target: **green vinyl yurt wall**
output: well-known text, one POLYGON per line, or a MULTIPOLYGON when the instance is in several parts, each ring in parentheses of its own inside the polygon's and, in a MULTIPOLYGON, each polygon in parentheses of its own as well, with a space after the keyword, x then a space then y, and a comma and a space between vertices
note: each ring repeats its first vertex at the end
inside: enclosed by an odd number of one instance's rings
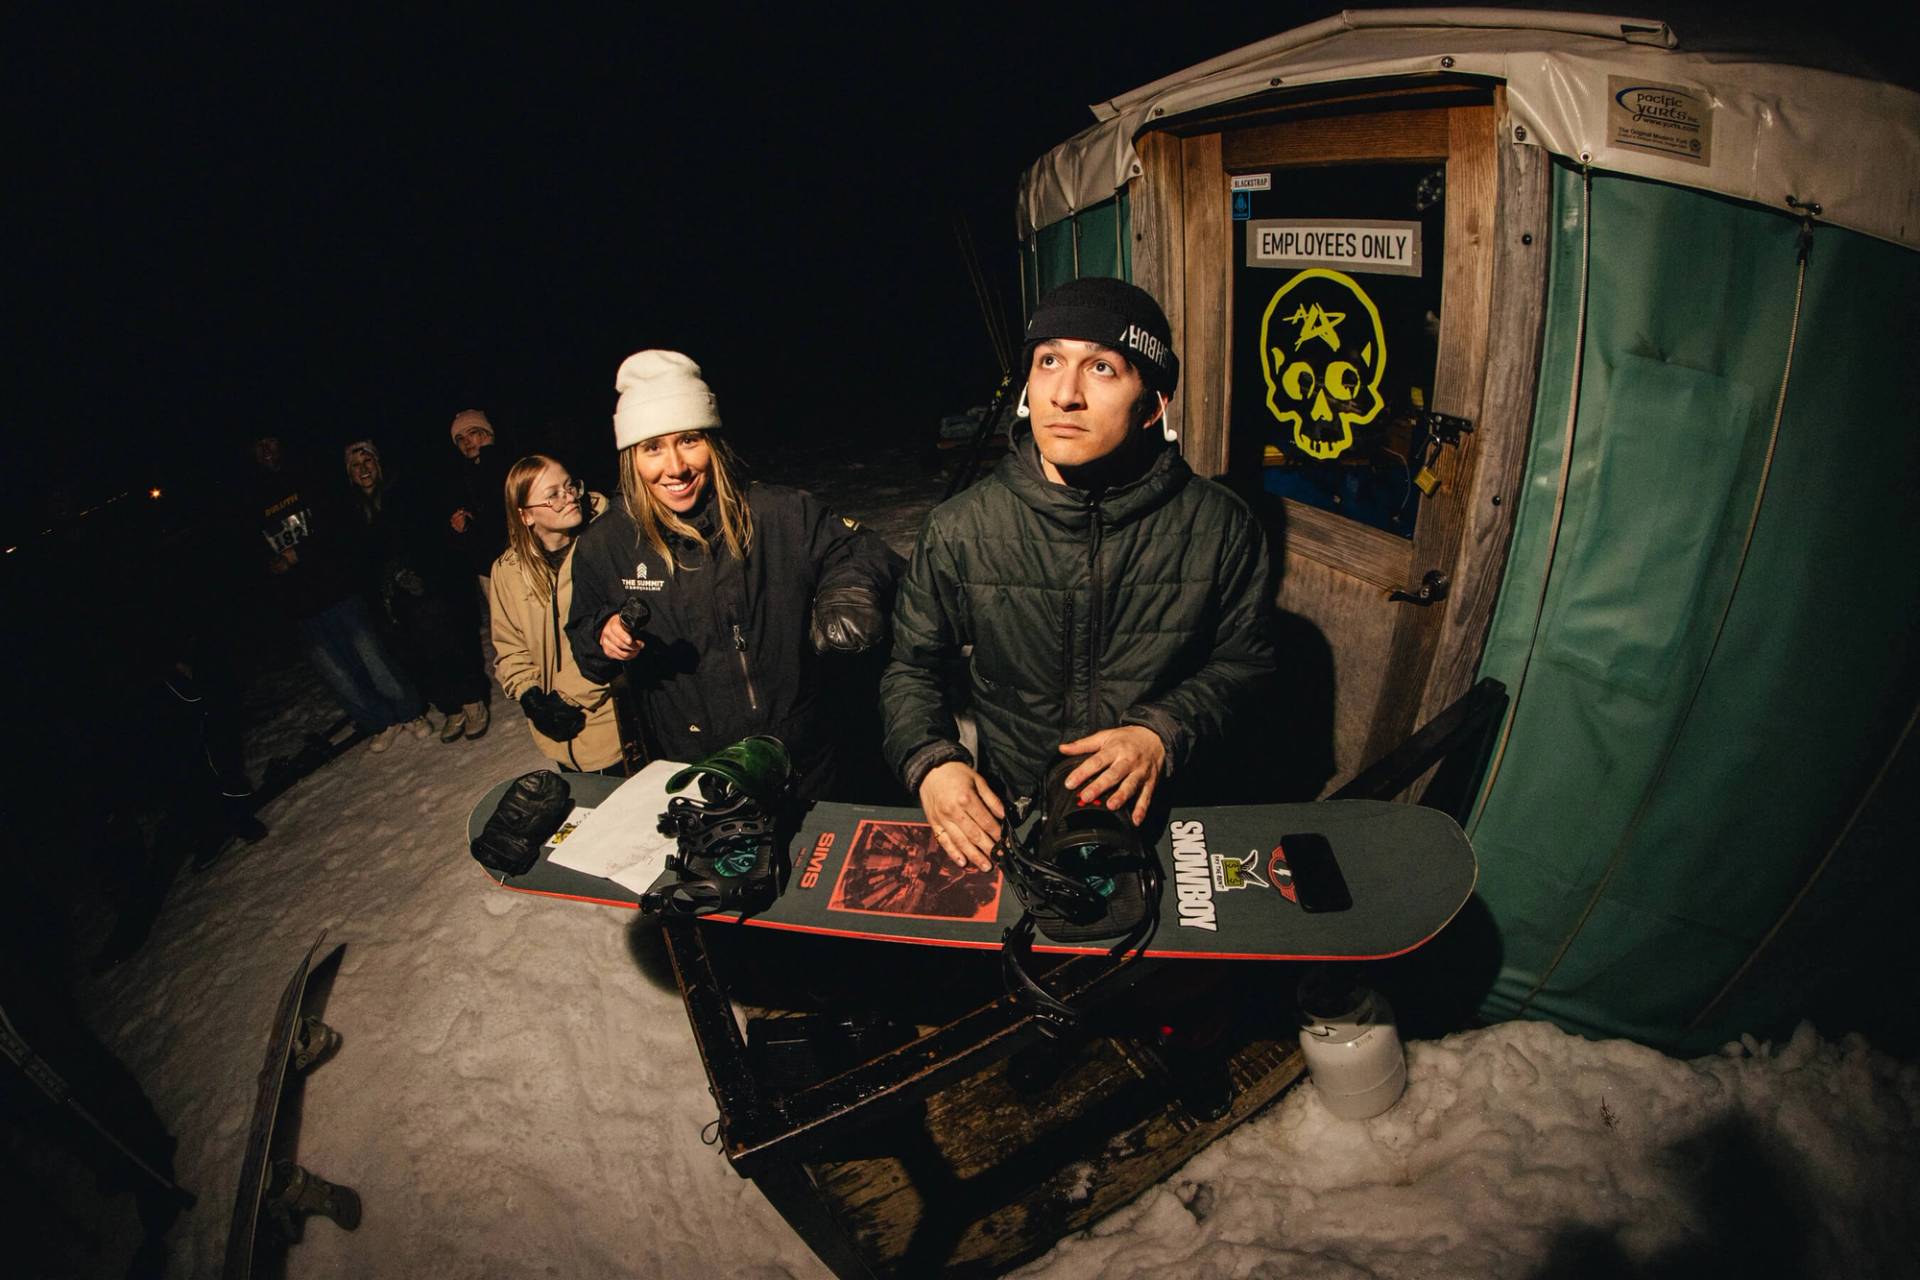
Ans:
POLYGON ((1080 277, 1110 277, 1132 280, 1132 229, 1129 198, 1123 193, 1037 230, 1030 243, 1021 250, 1022 292, 1030 310, 1032 302, 1057 285, 1080 277))
POLYGON ((1907 824, 1860 820, 1885 804, 1920 693, 1914 638, 1920 613, 1920 370, 1910 349, 1920 329, 1920 253, 1835 227, 1804 228, 1794 217, 1685 188, 1597 173, 1559 166, 1540 388, 1514 544, 1481 668, 1513 693, 1510 723, 1471 830, 1484 869, 1480 891, 1500 926, 1503 967, 1484 1009, 1490 1016, 1544 1015, 1573 1028, 1698 1051, 1743 1032, 1779 1033, 1804 1013, 1846 1019, 1846 992, 1902 979, 1897 937, 1919 884, 1907 824))

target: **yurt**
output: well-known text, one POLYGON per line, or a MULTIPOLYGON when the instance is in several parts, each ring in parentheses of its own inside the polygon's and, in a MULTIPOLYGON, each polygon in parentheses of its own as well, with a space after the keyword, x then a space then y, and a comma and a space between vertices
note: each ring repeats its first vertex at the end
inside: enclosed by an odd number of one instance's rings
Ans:
POLYGON ((1920 855, 1904 806, 1920 793, 1913 732, 1920 687, 1915 641, 1920 585, 1920 360, 1906 348, 1920 336, 1920 94, 1804 55, 1728 51, 1657 20, 1486 8, 1351 12, 1276 36, 1097 105, 1094 124, 1033 163, 1018 194, 1026 299, 1074 275, 1126 276, 1163 300, 1184 362, 1175 420, 1188 461, 1255 500, 1273 536, 1286 697, 1260 727, 1276 795, 1330 794, 1478 685, 1506 692, 1458 806, 1481 860, 1474 953, 1456 952, 1480 1017, 1545 1017, 1576 1031, 1701 1053, 1743 1033, 1777 1036, 1810 1017, 1826 1030, 1913 1034, 1914 966, 1908 950, 1920 855))

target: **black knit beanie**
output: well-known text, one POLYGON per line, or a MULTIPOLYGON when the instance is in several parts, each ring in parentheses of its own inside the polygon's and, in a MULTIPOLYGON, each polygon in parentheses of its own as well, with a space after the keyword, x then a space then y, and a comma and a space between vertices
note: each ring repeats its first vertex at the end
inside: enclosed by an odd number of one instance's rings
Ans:
POLYGON ((1120 352, 1138 370, 1149 389, 1170 395, 1178 383, 1179 361, 1173 351, 1170 326, 1162 310, 1150 294, 1130 283, 1113 278, 1089 277, 1070 281, 1053 289, 1041 299, 1029 320, 1023 352, 1023 371, 1031 369, 1034 348, 1044 340, 1067 339, 1096 342, 1120 352))

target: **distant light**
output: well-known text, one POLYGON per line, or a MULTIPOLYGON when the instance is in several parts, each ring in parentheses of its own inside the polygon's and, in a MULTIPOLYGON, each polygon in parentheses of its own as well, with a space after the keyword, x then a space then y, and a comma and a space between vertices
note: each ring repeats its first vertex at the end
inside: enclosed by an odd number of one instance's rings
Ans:
POLYGON ((5 549, 5 554, 12 554, 19 549, 17 546, 7 546, 5 549))
POLYGON ((161 487, 155 486, 147 490, 149 499, 158 500, 164 495, 161 487))

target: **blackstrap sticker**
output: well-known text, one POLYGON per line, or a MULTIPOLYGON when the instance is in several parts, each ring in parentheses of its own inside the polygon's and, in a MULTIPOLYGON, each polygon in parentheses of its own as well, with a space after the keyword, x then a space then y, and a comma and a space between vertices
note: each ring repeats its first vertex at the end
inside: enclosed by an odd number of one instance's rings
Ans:
POLYGON ((1607 129, 1612 145, 1662 154, 1701 165, 1710 164, 1714 107, 1709 95, 1683 86, 1652 83, 1629 77, 1610 75, 1608 81, 1607 129))

